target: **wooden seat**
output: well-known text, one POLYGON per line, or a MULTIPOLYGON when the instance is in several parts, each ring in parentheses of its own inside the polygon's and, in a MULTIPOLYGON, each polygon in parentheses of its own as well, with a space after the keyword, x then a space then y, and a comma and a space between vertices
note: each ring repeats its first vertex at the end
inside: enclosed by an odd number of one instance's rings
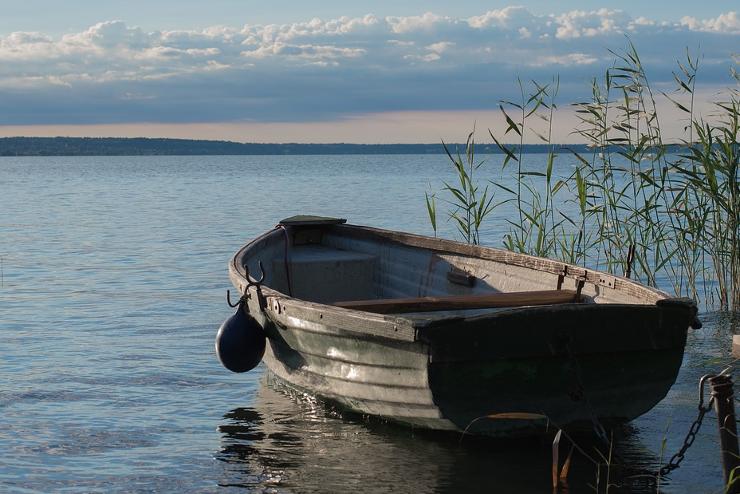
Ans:
POLYGON ((514 307, 573 303, 580 302, 577 292, 573 290, 546 290, 538 291, 491 293, 471 295, 439 296, 385 299, 377 299, 334 302, 335 306, 345 308, 383 314, 411 312, 419 312, 464 309, 473 309, 503 307, 514 307))

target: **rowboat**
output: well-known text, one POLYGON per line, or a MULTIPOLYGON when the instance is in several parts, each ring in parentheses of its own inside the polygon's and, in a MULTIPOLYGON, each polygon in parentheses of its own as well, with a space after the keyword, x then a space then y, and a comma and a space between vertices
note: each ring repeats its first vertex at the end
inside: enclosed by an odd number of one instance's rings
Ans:
POLYGON ((241 248, 229 263, 230 279, 241 295, 238 312, 245 313, 265 342, 228 338, 229 328, 220 330, 216 349, 227 368, 243 357, 259 363, 259 356, 272 374, 291 387, 349 410, 420 428, 500 436, 539 434, 552 424, 568 428, 601 427, 631 420, 650 410, 668 393, 680 369, 689 326, 698 326, 696 305, 690 299, 672 298, 667 294, 629 279, 552 260, 424 236, 348 224, 342 219, 300 216, 287 219, 241 248))

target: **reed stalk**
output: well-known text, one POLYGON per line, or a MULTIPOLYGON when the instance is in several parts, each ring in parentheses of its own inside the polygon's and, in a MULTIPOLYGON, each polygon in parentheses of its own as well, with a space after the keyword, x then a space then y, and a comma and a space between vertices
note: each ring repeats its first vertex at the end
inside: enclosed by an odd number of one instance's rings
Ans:
MULTIPOLYGON (((740 131, 740 97, 737 89, 729 89, 726 99, 714 103, 715 113, 710 120, 697 117, 694 110, 699 58, 688 51, 673 75, 677 86, 671 94, 662 93, 685 118, 684 136, 678 141, 678 154, 664 140, 654 91, 635 46, 630 41, 624 51, 612 53, 615 61, 602 78, 591 81, 590 99, 573 104, 579 122, 573 133, 589 144, 590 153, 572 152, 577 167, 566 176, 559 176, 552 136, 559 83, 558 77, 545 85, 533 81, 527 85, 517 78, 520 101, 501 101, 499 107, 506 126, 502 138, 488 132, 502 154, 502 170, 515 163, 516 187, 490 182, 507 197, 494 205, 492 189, 478 185, 476 173, 482 162, 475 161, 473 133, 469 134, 464 158, 445 149, 458 176, 455 185, 444 184, 448 214, 464 241, 480 243, 479 231, 485 218, 499 205, 508 202, 516 204, 516 215, 509 219, 509 230, 503 237, 504 247, 513 251, 557 259, 636 278, 646 284, 672 290, 678 296, 702 297, 706 303, 724 310, 740 310, 740 181, 738 138, 740 131), (524 143, 532 138, 550 145, 543 171, 525 166, 524 143), (513 137, 514 145, 503 142, 513 137)), ((435 194, 426 194, 427 213, 437 234, 435 194)))
MULTIPOLYGON (((493 203, 494 194, 487 183, 483 188, 477 177, 477 172, 485 161, 478 161, 475 155, 475 129, 467 137, 464 157, 457 151, 453 154, 443 141, 443 147, 454 169, 456 176, 456 183, 444 182, 442 192, 446 194, 442 200, 448 205, 447 213, 449 220, 453 222, 458 232, 464 241, 476 245, 480 243, 480 229, 485 219, 498 205, 493 203)), ((426 192, 425 196, 428 215, 436 236, 437 228, 436 194, 426 192)))

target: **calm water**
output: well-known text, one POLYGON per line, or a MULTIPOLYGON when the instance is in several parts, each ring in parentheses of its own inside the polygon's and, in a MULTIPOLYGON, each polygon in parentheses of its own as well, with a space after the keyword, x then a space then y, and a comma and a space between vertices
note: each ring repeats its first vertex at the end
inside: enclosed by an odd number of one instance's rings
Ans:
MULTIPOLYGON (((495 442, 425 434, 358 417, 344 416, 305 396, 295 396, 267 382, 262 367, 245 375, 231 374, 218 365, 212 341, 220 322, 231 314, 223 296, 229 286, 226 263, 237 248, 284 217, 303 212, 348 217, 351 222, 429 234, 423 197, 426 187, 450 176, 443 156, 292 156, 274 157, 0 158, 0 492, 63 492, 160 491, 227 492, 247 489, 259 492, 549 492, 550 445, 545 441, 495 442)), ((668 454, 677 449, 696 413, 696 380, 729 361, 730 323, 708 313, 704 329, 690 332, 683 369, 668 397, 652 411, 617 433, 616 448, 628 469, 656 468, 665 436, 668 454)), ((721 475, 716 424, 712 413, 681 467, 660 488, 666 492, 721 492, 721 475)), ((583 458, 575 457, 570 491, 591 493, 596 471, 583 458)), ((482 235, 484 243, 498 245, 506 218, 500 214, 482 235)))

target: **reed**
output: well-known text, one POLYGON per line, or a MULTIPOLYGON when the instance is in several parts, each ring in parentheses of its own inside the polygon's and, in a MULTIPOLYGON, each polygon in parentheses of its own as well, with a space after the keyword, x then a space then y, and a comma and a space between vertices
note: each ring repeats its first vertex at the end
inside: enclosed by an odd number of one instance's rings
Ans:
POLYGON ((693 122, 698 141, 687 149, 687 153, 682 156, 685 160, 674 165, 681 178, 685 191, 689 190, 699 198, 678 213, 688 217, 687 222, 694 219, 702 225, 702 229, 687 228, 694 242, 701 246, 701 253, 708 258, 708 271, 703 272, 705 279, 716 287, 709 295, 716 297, 714 301, 722 308, 740 308, 740 247, 738 240, 740 225, 740 185, 738 165, 738 148, 737 137, 740 132, 740 99, 736 91, 731 93, 728 101, 715 103, 719 119, 719 124, 711 124, 701 120, 693 122))
MULTIPOLYGON (((442 190, 444 194, 442 201, 448 206, 447 213, 448 217, 454 224, 461 237, 467 242, 476 245, 480 243, 480 228, 487 216, 494 210, 497 205, 493 203, 494 195, 489 185, 482 186, 477 177, 477 172, 484 162, 477 160, 475 153, 474 129, 467 137, 464 156, 457 150, 454 155, 443 141, 443 147, 453 166, 456 177, 456 182, 444 182, 442 190)), ((428 216, 436 237, 437 229, 437 213, 436 204, 437 194, 426 192, 425 197, 428 216)))
MULTIPOLYGON (((646 284, 672 290, 676 295, 693 297, 724 310, 740 310, 740 171, 738 167, 738 135, 740 131, 740 92, 728 87, 726 99, 714 102, 715 113, 708 120, 694 115, 695 97, 700 58, 687 51, 685 58, 677 62, 674 91, 656 96, 636 47, 630 42, 624 50, 611 52, 615 62, 601 78, 592 79, 589 99, 573 104, 579 122, 573 133, 589 144, 589 153, 571 152, 577 166, 567 176, 557 177, 559 157, 551 140, 560 81, 556 77, 547 84, 517 82, 520 98, 516 101, 501 101, 499 107, 506 126, 503 137, 488 132, 502 154, 502 170, 515 166, 515 187, 492 182, 483 187, 474 175, 483 162, 475 162, 473 132, 468 136, 465 157, 445 149, 456 170, 457 184, 444 183, 450 219, 454 221, 463 240, 477 244, 482 223, 498 205, 511 201, 517 209, 502 240, 504 247, 513 251, 562 260, 634 278, 646 284), (684 135, 678 142, 678 154, 664 140, 655 98, 666 97, 685 118, 684 135), (525 166, 524 142, 535 139, 550 145, 544 167, 525 166), (490 185, 505 197, 495 205, 490 185)), ((427 195, 427 210, 436 235, 435 194, 427 195)))
POLYGON ((509 220, 510 230, 503 239, 505 247, 510 250, 549 258, 556 252, 558 235, 563 219, 556 216, 554 204, 557 193, 566 182, 554 180, 553 172, 556 156, 552 139, 553 119, 559 87, 559 78, 555 77, 549 84, 542 85, 533 80, 528 87, 518 79, 521 100, 517 102, 503 101, 499 105, 507 123, 505 134, 515 133, 519 141, 517 145, 504 145, 489 129, 489 134, 497 146, 504 154, 503 169, 512 161, 516 164, 517 187, 515 191, 500 184, 496 185, 512 196, 509 200, 515 201, 518 212, 518 222, 509 220), (523 167, 523 149, 524 141, 526 133, 533 133, 537 139, 548 145, 547 162, 544 172, 536 171, 526 171, 523 167), (544 191, 540 191, 537 180, 545 180, 544 191), (507 109, 516 111, 516 121, 507 113, 507 109), (533 119, 539 127, 530 124, 533 119))

